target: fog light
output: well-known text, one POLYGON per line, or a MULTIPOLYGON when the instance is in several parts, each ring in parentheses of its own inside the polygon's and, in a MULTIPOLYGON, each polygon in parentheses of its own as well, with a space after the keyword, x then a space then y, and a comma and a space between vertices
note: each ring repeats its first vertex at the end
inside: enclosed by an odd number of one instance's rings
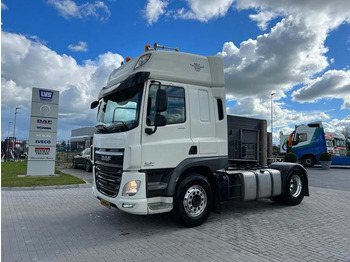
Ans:
POLYGON ((124 208, 133 208, 133 204, 127 204, 123 203, 122 206, 124 208))
POLYGON ((138 191, 141 183, 142 182, 138 180, 134 180, 125 184, 123 190, 122 195, 125 196, 134 196, 138 191))

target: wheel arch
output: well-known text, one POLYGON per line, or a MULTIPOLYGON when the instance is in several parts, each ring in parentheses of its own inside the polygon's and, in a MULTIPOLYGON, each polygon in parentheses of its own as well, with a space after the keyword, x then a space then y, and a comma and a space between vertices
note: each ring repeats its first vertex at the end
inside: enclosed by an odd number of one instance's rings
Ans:
POLYGON ((206 178, 210 184, 212 186, 213 186, 214 178, 213 174, 209 167, 205 166, 194 166, 196 167, 191 167, 183 171, 181 175, 179 177, 177 181, 175 190, 176 190, 179 184, 185 179, 189 176, 194 173, 198 175, 200 175, 206 178))
POLYGON ((184 179, 191 173, 195 173, 204 176, 209 182, 212 188, 214 194, 216 189, 215 184, 215 177, 214 173, 215 171, 226 167, 228 162, 227 157, 220 158, 216 157, 211 158, 197 158, 187 159, 181 162, 172 172, 170 180, 167 189, 167 195, 173 196, 175 193, 178 186, 181 182, 184 179))

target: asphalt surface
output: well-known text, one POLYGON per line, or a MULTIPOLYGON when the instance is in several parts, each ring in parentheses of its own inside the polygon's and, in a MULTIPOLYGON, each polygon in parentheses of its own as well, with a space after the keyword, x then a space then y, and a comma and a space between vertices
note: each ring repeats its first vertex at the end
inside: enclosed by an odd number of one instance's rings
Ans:
MULTIPOLYGON (((269 200, 246 202, 226 202, 222 204, 222 211, 221 215, 212 213, 208 221, 197 228, 185 228, 175 223, 170 214, 147 216, 137 216, 124 213, 116 209, 109 210, 101 205, 88 187, 60 189, 9 191, 2 191, 1 208, 2 225, 1 254, 1 261, 182 261, 334 261, 350 261, 350 189, 350 169, 337 169, 323 170, 319 168, 308 169, 311 196, 305 198, 300 205, 291 207, 277 204, 269 200)), ((67 172, 92 182, 92 174, 81 170, 68 170, 67 172)))

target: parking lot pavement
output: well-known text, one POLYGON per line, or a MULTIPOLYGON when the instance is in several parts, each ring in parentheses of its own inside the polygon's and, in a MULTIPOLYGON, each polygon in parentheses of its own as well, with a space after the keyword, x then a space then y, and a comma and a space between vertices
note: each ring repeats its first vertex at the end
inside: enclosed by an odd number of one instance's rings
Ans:
MULTIPOLYGON (((2 191, 2 261, 168 261, 328 261, 350 261, 350 191, 310 186, 311 197, 307 197, 300 205, 291 207, 276 204, 268 200, 254 202, 227 202, 222 204, 222 215, 212 213, 207 223, 195 228, 184 228, 175 223, 169 214, 146 216, 137 216, 123 213, 116 209, 109 210, 101 205, 93 196, 90 188, 78 188, 38 191, 2 191)), ((315 175, 311 170, 310 177, 315 175)), ((346 183, 349 185, 350 175, 346 183)))
POLYGON ((93 183, 93 173, 91 172, 86 172, 85 170, 81 169, 65 168, 67 169, 61 169, 62 172, 79 178, 85 181, 86 183, 91 184, 93 183))
POLYGON ((328 170, 324 170, 320 167, 314 167, 312 168, 306 168, 309 178, 309 185, 317 187, 333 189, 348 191, 350 191, 350 169, 349 167, 345 168, 336 168, 332 167, 332 168, 328 170))

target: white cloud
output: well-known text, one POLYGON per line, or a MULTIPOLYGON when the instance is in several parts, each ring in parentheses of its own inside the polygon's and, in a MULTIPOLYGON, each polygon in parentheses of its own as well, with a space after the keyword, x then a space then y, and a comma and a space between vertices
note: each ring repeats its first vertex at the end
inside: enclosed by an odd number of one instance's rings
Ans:
POLYGON ((158 21, 159 17, 165 13, 165 8, 167 7, 168 3, 167 1, 157 0, 148 0, 148 2, 144 10, 145 16, 147 20, 149 25, 151 25, 156 22, 158 21))
MULTIPOLYGON (((293 110, 287 109, 285 104, 280 102, 273 102, 273 124, 274 128, 280 128, 285 127, 288 123, 292 125, 297 124, 308 122, 316 120, 321 120, 325 121, 330 119, 329 115, 321 111, 316 111, 304 112, 293 110)), ((268 123, 268 128, 270 131, 271 121, 271 102, 263 99, 246 97, 238 100, 235 105, 227 110, 229 114, 240 115, 255 118, 262 119, 266 119, 268 123)))
POLYGON ((258 27, 262 30, 266 30, 269 23, 269 21, 270 21, 278 16, 278 13, 270 11, 267 11, 263 12, 258 12, 257 14, 253 14, 249 15, 249 18, 252 20, 257 22, 258 23, 258 27))
POLYGON ((81 5, 77 5, 74 1, 70 0, 48 0, 47 2, 55 7, 61 16, 62 16, 66 19, 75 18, 82 19, 88 17, 94 17, 100 21, 104 21, 108 20, 111 14, 107 6, 104 2, 100 1, 96 1, 93 3, 86 3, 81 5))
POLYGON ((344 102, 342 108, 350 108, 350 70, 345 71, 343 70, 329 70, 322 76, 317 78, 310 81, 307 86, 301 88, 293 92, 292 96, 294 100, 301 102, 316 102, 321 99, 326 98, 335 98, 342 99, 344 102))
POLYGON ((106 83, 108 76, 115 68, 119 67, 123 59, 120 55, 109 52, 101 55, 95 60, 86 60, 83 65, 78 65, 74 58, 66 55, 60 55, 42 44, 31 40, 23 35, 5 32, 2 32, 1 39, 2 50, 1 57, 2 69, 1 76, 2 90, 1 94, 2 106, 2 118, 5 123, 13 120, 13 108, 20 105, 23 109, 18 117, 23 117, 24 121, 17 121, 19 131, 21 126, 22 133, 17 133, 20 137, 24 138, 28 136, 29 121, 27 120, 30 114, 30 106, 32 87, 46 88, 60 91, 59 122, 59 129, 58 138, 65 138, 70 137, 70 130, 79 127, 94 125, 96 112, 90 109, 90 103, 96 99, 100 90, 106 83))
POLYGON ((71 51, 78 52, 87 52, 88 50, 87 46, 88 46, 86 42, 82 41, 79 41, 78 45, 69 45, 68 47, 71 51))
POLYGON ((235 98, 240 98, 248 96, 259 96, 268 99, 272 91, 276 90, 275 98, 280 98, 285 96, 284 92, 289 90, 297 84, 305 82, 316 73, 325 69, 328 65, 327 59, 324 55, 328 49, 324 45, 324 41, 326 37, 326 33, 314 32, 304 23, 303 19, 294 17, 289 17, 284 19, 273 27, 270 32, 259 36, 255 40, 250 39, 241 43, 239 47, 236 47, 233 42, 226 42, 223 46, 221 54, 223 58, 226 86, 228 94, 235 98))
POLYGON ((201 21, 206 22, 212 19, 220 17, 225 16, 229 8, 231 7, 234 0, 186 0, 190 10, 184 8, 177 10, 175 14, 175 18, 189 19, 193 19, 201 21))
POLYGON ((324 127, 327 132, 331 132, 342 133, 346 127, 349 128, 350 128, 350 115, 349 115, 343 119, 334 119, 331 121, 327 123, 323 123, 324 125, 324 127))

